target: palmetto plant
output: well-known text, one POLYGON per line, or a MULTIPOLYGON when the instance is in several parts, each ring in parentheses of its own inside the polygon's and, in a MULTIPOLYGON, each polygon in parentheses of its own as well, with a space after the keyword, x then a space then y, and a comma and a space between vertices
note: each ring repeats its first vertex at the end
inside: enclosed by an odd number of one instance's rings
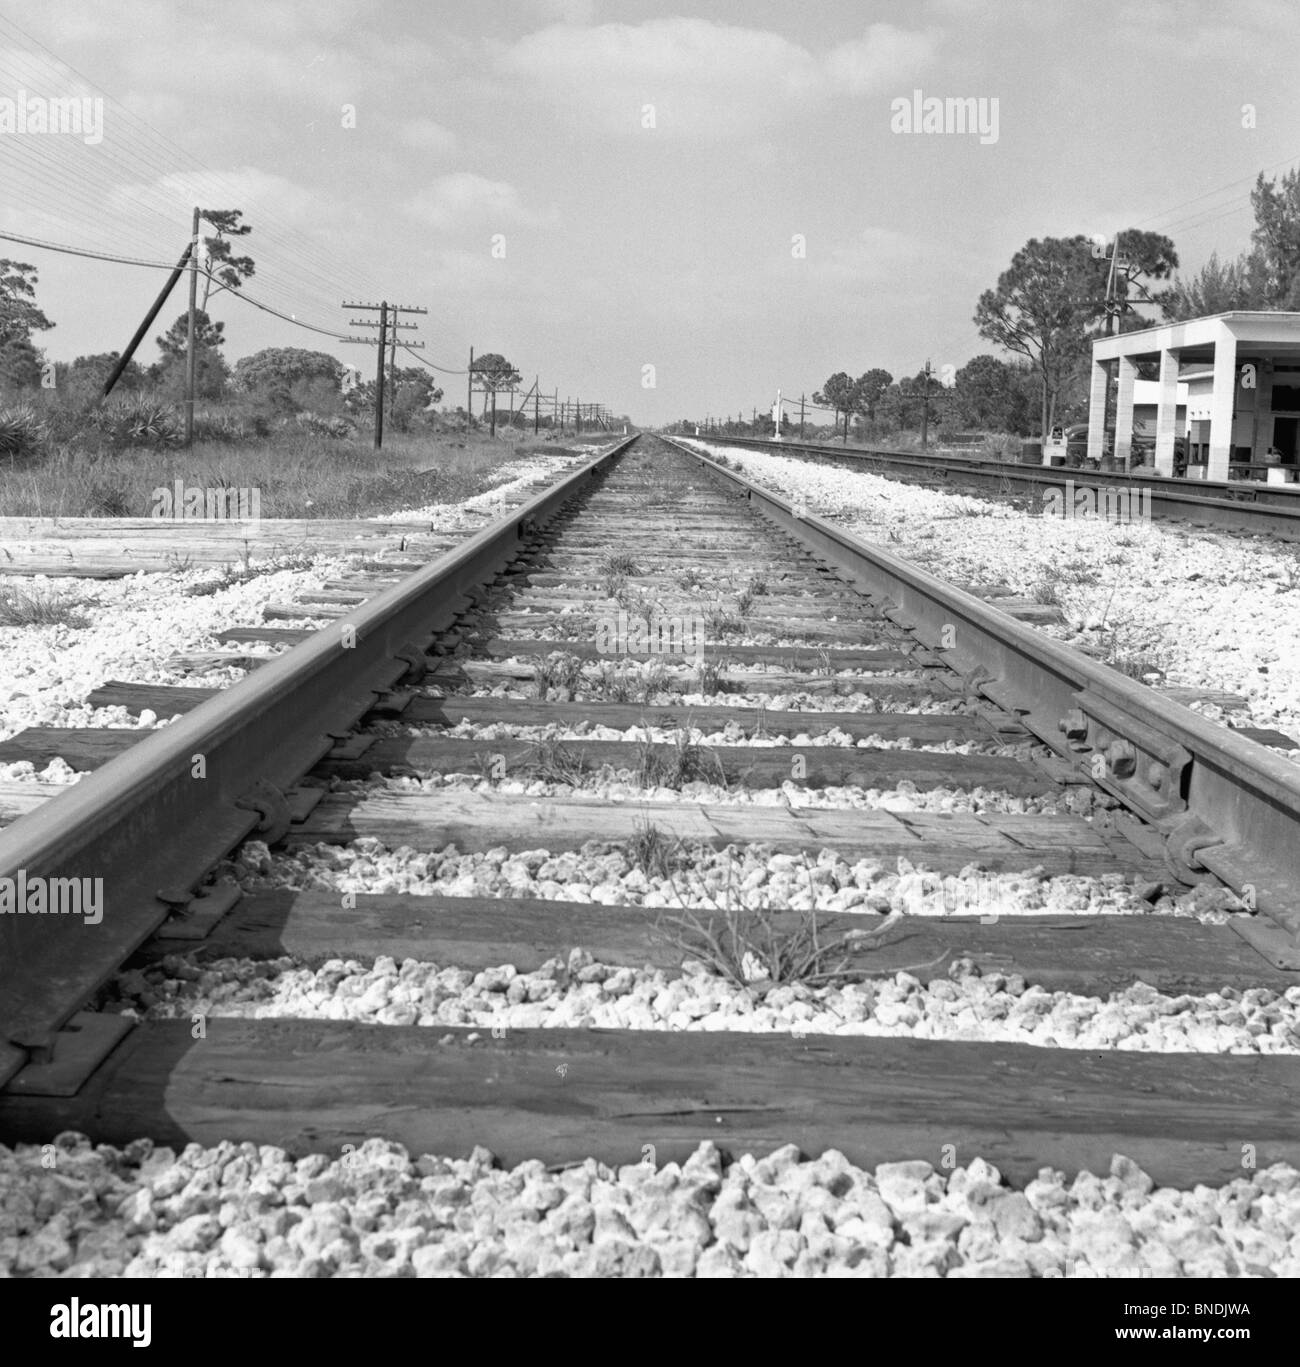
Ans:
POLYGON ((135 445, 165 447, 179 444, 181 433, 175 410, 171 405, 148 399, 126 399, 103 407, 94 415, 94 425, 107 436, 111 444, 116 447, 135 445))
POLYGON ((36 411, 27 404, 10 408, 0 408, 0 457, 18 459, 39 454, 43 448, 47 437, 47 431, 36 411))

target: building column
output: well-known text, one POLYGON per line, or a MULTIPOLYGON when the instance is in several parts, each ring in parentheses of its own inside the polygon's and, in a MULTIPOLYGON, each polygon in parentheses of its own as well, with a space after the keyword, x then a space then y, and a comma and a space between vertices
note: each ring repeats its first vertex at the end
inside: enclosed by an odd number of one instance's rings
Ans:
POLYGON ((1133 432, 1134 385, 1138 372, 1137 364, 1131 357, 1122 356, 1119 361, 1115 441, 1115 456, 1117 464, 1126 471, 1130 468, 1133 432))
POLYGON ((1213 371, 1213 386, 1210 409, 1210 432, 1208 466, 1205 476, 1207 480, 1224 482, 1228 480, 1233 441, 1233 420, 1236 401, 1236 338, 1226 326, 1221 326, 1215 344, 1213 371))
POLYGON ((1108 377, 1108 367, 1106 362, 1093 359, 1091 367, 1087 459, 1095 468, 1099 463, 1103 449, 1108 377))
POLYGON ((1177 421, 1177 391, 1179 371, 1178 351, 1161 348, 1156 433, 1155 462, 1156 474, 1169 477, 1174 474, 1174 450, 1177 421))
POLYGON ((1271 358, 1260 357, 1258 365, 1257 388, 1255 397, 1257 417, 1256 426, 1256 441, 1252 460, 1261 461, 1268 447, 1273 444, 1273 420, 1272 397, 1275 361, 1271 358))

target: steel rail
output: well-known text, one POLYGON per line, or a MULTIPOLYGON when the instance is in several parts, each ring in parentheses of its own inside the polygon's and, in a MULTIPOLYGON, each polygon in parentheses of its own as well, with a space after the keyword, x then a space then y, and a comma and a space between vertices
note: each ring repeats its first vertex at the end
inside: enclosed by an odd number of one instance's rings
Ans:
POLYGON ((846 572, 863 591, 895 605, 891 618, 914 633, 941 661, 966 676, 971 689, 1019 715, 1023 724, 1056 754, 1064 772, 1095 782, 1161 834, 1170 872, 1187 885, 1213 874, 1232 887, 1257 914, 1233 918, 1233 926, 1277 967, 1300 970, 1300 767, 1037 631, 877 545, 868 543, 815 515, 797 515, 791 502, 691 448, 672 442, 732 484, 768 519, 846 572))
POLYGON ((957 456, 827 446, 787 440, 728 437, 709 440, 718 445, 735 445, 775 454, 804 453, 879 472, 883 468, 921 473, 931 479, 957 477, 1002 490, 1007 483, 1019 484, 1025 492, 1049 488, 1058 490, 1069 479, 1076 490, 1115 488, 1149 493, 1152 515, 1178 520, 1203 522, 1234 531, 1246 531, 1300 541, 1300 485, 1271 485, 1255 482, 1214 482, 1061 467, 1027 466, 1012 462, 976 461, 957 456))
POLYGON ((31 889, 39 879, 103 879, 102 920, 26 912, 0 916, 0 1087, 30 1060, 48 1057, 55 1032, 195 890, 210 868, 245 837, 259 831, 271 842, 289 826, 295 784, 403 677, 418 677, 425 668, 424 641, 449 626, 493 573, 518 555, 520 545, 636 439, 635 434, 593 459, 449 552, 376 596, 108 763, 0 832, 0 878, 31 889))

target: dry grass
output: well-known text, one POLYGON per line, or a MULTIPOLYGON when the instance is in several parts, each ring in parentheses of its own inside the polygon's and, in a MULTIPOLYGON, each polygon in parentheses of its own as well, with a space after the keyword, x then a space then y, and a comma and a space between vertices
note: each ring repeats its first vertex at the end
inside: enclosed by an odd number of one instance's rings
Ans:
POLYGON ((716 640, 731 635, 743 634, 744 626, 742 616, 732 613, 721 607, 717 607, 707 612, 704 619, 709 638, 716 640))
POLYGON ((584 662, 581 657, 565 652, 554 652, 546 656, 537 658, 533 666, 537 698, 543 701, 549 700, 553 692, 561 696, 556 700, 566 700, 572 696, 582 677, 584 662))
POLYGON ((622 607, 627 608, 629 591, 626 577, 620 574, 606 573, 602 582, 602 589, 606 597, 616 602, 622 607))
POLYGON ((631 703, 645 705, 652 703, 655 697, 666 689, 666 670, 662 662, 655 660, 641 664, 628 660, 617 662, 601 661, 596 675, 591 681, 592 695, 608 703, 631 703))
POLYGON ((547 782, 578 788, 584 785, 589 776, 588 762, 574 743, 552 738, 547 738, 533 744, 523 766, 529 776, 547 782))
POLYGON ((674 868, 690 857, 689 852, 680 838, 669 836, 651 822, 643 819, 638 821, 633 837, 627 843, 627 853, 630 862, 648 877, 671 877, 674 868))
POLYGON ((89 626, 91 621, 82 610, 89 600, 53 586, 34 586, 29 588, 16 584, 0 587, 0 627, 14 627, 64 625, 77 629, 89 626))
MULTIPOLYGON (((730 879, 719 898, 709 897, 710 907, 703 915, 685 907, 685 898, 671 871, 667 871, 683 909, 677 913, 660 912, 654 930, 660 941, 705 964, 719 976, 760 996, 777 987, 790 984, 820 987, 938 966, 950 951, 927 963, 875 969, 854 961, 856 957, 882 947, 894 939, 905 914, 896 910, 875 926, 829 935, 815 908, 774 907, 767 903, 746 908, 730 879)), ((805 869, 811 887, 813 871, 805 860, 805 869)))
POLYGON ((728 686, 723 677, 727 665, 725 660, 703 660, 696 668, 699 692, 706 696, 713 696, 727 691, 728 686))
POLYGON ((730 789, 720 760, 710 750, 693 739, 687 729, 678 728, 674 744, 668 747, 658 746, 649 741, 641 743, 636 767, 638 780, 644 787, 662 787, 679 790, 689 782, 709 782, 730 789))
POLYGON ((601 563, 600 568, 601 572, 607 575, 625 576, 635 576, 641 573, 633 557, 622 553, 608 555, 601 563))
POLYGON ((494 442, 477 434, 461 438, 395 433, 378 454, 366 440, 333 440, 293 430, 249 445, 233 446, 224 442, 196 441, 191 451, 132 448, 110 454, 62 445, 45 459, 8 471, 0 488, 0 516, 151 516, 154 490, 180 480, 185 487, 258 489, 262 518, 356 518, 385 515, 412 506, 460 501, 509 479, 511 464, 534 449, 531 443, 494 442))

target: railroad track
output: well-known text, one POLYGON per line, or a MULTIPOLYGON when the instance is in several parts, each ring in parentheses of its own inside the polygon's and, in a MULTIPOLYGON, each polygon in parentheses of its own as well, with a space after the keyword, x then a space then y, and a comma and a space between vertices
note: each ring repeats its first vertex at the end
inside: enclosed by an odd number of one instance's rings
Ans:
POLYGON ((1124 491, 1147 502, 1152 517, 1180 521, 1226 531, 1268 535, 1280 540, 1300 541, 1300 485, 1273 485, 1252 481, 1213 482, 1126 473, 981 460, 950 453, 904 452, 873 448, 849 448, 792 441, 727 436, 720 443, 830 463, 957 492, 1024 498, 1039 503, 1048 489, 1063 490, 1067 479, 1076 493, 1091 489, 1103 510, 1107 505, 1097 490, 1124 491))
MULTIPOLYGON (((244 891, 208 874, 246 839, 307 859, 322 848, 406 851, 441 869, 534 851, 542 868, 582 851, 689 887, 696 867, 781 856, 796 874, 847 863, 1052 881, 1108 873, 1140 899, 1217 875, 1253 909, 1220 926, 1172 916, 1027 915, 907 916, 841 886, 841 906, 818 916, 822 942, 843 938, 850 973, 874 974, 959 962, 1054 989, 1100 994, 1142 981, 1178 993, 1300 984, 1300 781, 1292 764, 1038 634, 994 605, 948 585, 671 442, 644 435, 618 444, 430 564, 384 563, 296 604, 269 605, 265 623, 223 633, 231 652, 195 654, 192 668, 245 659, 250 674, 226 691, 109 682, 88 701, 185 716, 162 730, 28 731, 0 747, 0 759, 62 757, 89 776, 0 830, 0 880, 103 879, 103 917, 0 915, 0 1142, 43 1142, 69 1128, 106 1143, 244 1140, 335 1156, 377 1134, 417 1153, 462 1153, 483 1144, 506 1162, 682 1160, 706 1139, 732 1152, 837 1149, 856 1163, 980 1154, 1020 1181, 1047 1165, 1104 1172, 1118 1151, 1169 1185, 1237 1177, 1246 1143, 1259 1166, 1300 1159, 1293 1109, 1300 1058, 1091 1050, 789 1030, 598 1029, 532 1025, 384 1024, 185 1013, 139 1021, 87 1007, 126 964, 227 957, 417 961, 529 973, 561 958, 556 987, 603 981, 591 963, 680 970, 690 928, 652 903, 597 905, 592 888, 520 898, 498 880, 487 895, 409 895, 326 886, 244 891), (692 777, 714 782, 716 796, 688 802, 661 792, 692 777), (639 776, 615 795, 583 785, 624 768, 639 776)), ((807 916, 776 899, 774 931, 795 936, 807 916)))

